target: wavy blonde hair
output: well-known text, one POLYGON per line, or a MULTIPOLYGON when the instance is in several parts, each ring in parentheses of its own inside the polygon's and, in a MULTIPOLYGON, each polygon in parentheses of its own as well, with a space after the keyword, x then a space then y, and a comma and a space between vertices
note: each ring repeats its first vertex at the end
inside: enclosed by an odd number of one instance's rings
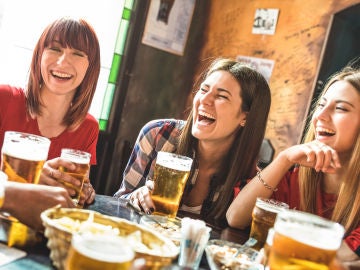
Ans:
MULTIPOLYGON (((360 219, 360 191, 360 138, 358 136, 348 163, 346 174, 341 185, 334 211, 331 219, 343 225, 348 233, 355 229, 359 225, 360 219)), ((300 194, 300 206, 301 210, 316 214, 316 203, 317 189, 324 177, 323 173, 317 173, 314 169, 305 167, 300 167, 299 172, 300 194)), ((351 84, 357 91, 360 96, 360 70, 350 69, 345 69, 338 73, 334 74, 328 81, 323 90, 321 97, 325 94, 329 87, 334 83, 338 81, 345 81, 351 84)), ((315 131, 313 125, 309 124, 307 132, 304 138, 304 142, 308 142, 315 139, 315 131)))

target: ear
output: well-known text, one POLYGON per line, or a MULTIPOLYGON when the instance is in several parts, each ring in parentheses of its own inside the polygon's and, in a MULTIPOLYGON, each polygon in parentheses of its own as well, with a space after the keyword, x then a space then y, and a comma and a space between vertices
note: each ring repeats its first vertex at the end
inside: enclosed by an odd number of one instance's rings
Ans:
POLYGON ((240 118, 240 126, 243 127, 245 126, 246 122, 246 120, 248 112, 242 112, 242 114, 240 118))

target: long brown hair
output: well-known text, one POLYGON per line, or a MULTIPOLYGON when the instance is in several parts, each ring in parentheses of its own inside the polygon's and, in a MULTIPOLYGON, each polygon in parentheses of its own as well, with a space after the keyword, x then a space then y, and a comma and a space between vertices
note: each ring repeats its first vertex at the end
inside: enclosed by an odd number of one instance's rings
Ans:
MULTIPOLYGON (((264 137, 267 120, 271 102, 271 94, 268 84, 263 76, 255 70, 245 65, 230 59, 216 59, 203 74, 202 79, 203 80, 215 71, 227 71, 237 80, 241 88, 240 95, 242 99, 242 111, 248 112, 245 126, 239 130, 229 152, 223 161, 222 169, 216 174, 220 181, 218 182, 219 192, 219 196, 216 201, 211 205, 210 209, 203 218, 221 224, 224 222, 226 210, 233 199, 233 188, 241 181, 245 181, 252 176, 258 156, 262 141, 264 137)), ((184 155, 192 156, 192 152, 196 147, 198 141, 191 133, 191 128, 193 123, 191 110, 181 136, 177 152, 184 155)))
POLYGON ((77 19, 64 17, 56 20, 45 28, 38 41, 33 52, 30 68, 30 72, 26 92, 26 102, 29 115, 41 115, 41 107, 40 90, 43 80, 41 73, 41 59, 44 49, 52 42, 56 39, 61 46, 73 48, 86 53, 88 57, 89 65, 84 78, 82 82, 79 86, 73 98, 72 105, 64 117, 63 123, 70 128, 75 128, 79 126, 86 116, 91 104, 95 92, 100 70, 100 49, 98 39, 93 28, 89 23, 82 19, 77 19))
MULTIPOLYGON (((359 225, 360 219, 360 194, 358 191, 360 188, 360 138, 358 136, 348 163, 346 174, 342 182, 336 204, 331 219, 342 224, 345 228, 347 233, 355 229, 359 225)), ((300 196, 300 204, 301 210, 316 214, 316 203, 317 189, 324 177, 322 172, 317 173, 314 169, 301 166, 299 170, 300 196)), ((329 87, 334 83, 338 81, 345 81, 349 83, 357 90, 360 96, 360 72, 352 69, 346 69, 333 75, 328 81, 323 90, 321 97, 325 94, 329 87)), ((309 142, 315 139, 315 131, 313 125, 309 124, 306 134, 304 138, 304 142, 309 142)))

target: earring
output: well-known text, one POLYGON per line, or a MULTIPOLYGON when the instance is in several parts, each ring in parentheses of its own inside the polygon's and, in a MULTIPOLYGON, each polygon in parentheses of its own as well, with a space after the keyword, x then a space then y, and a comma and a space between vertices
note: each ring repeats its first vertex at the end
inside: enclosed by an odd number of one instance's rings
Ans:
POLYGON ((245 120, 241 122, 241 126, 244 127, 246 122, 245 120))

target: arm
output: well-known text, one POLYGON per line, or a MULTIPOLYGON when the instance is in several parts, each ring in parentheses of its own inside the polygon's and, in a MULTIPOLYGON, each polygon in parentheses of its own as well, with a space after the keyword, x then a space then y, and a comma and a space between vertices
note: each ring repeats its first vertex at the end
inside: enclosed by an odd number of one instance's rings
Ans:
MULTIPOLYGON (((261 178, 271 187, 276 188, 279 183, 288 170, 295 164, 314 168, 315 170, 330 173, 334 173, 336 169, 340 167, 339 158, 335 150, 317 141, 313 141, 308 143, 292 146, 282 151, 261 173, 261 178)), ((264 184, 255 176, 240 192, 228 209, 226 216, 228 222, 231 227, 244 228, 251 223, 251 213, 256 201, 256 197, 262 197, 269 198, 273 192, 271 189, 266 188, 264 184)))
POLYGON ((57 187, 51 187, 42 185, 26 184, 11 182, 6 182, 5 187, 5 198, 4 203, 1 209, 8 212, 23 223, 37 230, 41 230, 43 227, 40 217, 41 212, 49 208, 59 205, 63 207, 75 207, 70 197, 65 189, 57 187))

